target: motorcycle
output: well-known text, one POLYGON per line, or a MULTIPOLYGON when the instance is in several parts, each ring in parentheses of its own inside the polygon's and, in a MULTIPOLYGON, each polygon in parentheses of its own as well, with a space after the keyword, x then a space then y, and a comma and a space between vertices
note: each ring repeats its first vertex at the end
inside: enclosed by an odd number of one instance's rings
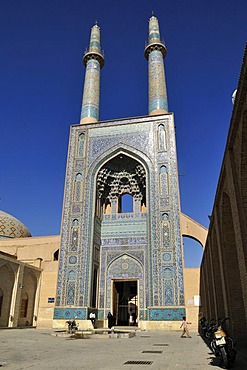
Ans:
POLYGON ((200 318, 199 323, 199 332, 201 336, 205 338, 207 332, 207 328, 208 322, 205 316, 204 316, 200 318))
POLYGON ((213 351, 216 356, 221 358, 221 364, 227 369, 231 367, 235 360, 236 354, 237 353, 234 347, 234 343, 232 338, 231 337, 227 335, 226 331, 224 328, 223 329, 225 321, 230 319, 225 317, 217 327, 213 333, 213 339, 211 343, 211 347, 213 351))
POLYGON ((78 330, 78 327, 75 321, 76 320, 70 320, 66 321, 66 324, 68 324, 68 331, 70 334, 75 333, 76 330, 78 330))

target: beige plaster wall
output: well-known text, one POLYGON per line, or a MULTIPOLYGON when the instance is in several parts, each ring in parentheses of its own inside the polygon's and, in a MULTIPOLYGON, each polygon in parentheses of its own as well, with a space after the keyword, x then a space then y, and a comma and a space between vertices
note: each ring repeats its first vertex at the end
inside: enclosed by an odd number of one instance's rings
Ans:
POLYGON ((161 331, 166 331, 170 330, 175 331, 179 331, 182 320, 181 321, 140 321, 138 326, 142 329, 141 330, 161 331))
POLYGON ((43 262, 47 261, 51 261, 53 258, 53 254, 60 246, 60 235, 56 236, 46 236, 23 238, 0 239, 0 250, 2 251, 16 256, 19 261, 25 262, 33 265, 36 259, 42 259, 41 268, 43 262))
POLYGON ((193 330, 197 330, 198 328, 198 315, 201 307, 195 306, 195 302, 194 297, 199 295, 200 287, 200 268, 184 268, 184 282, 185 298, 185 302, 187 321, 191 322, 189 329, 193 330))
POLYGON ((39 305, 38 316, 37 327, 47 327, 51 328, 53 325, 53 312, 55 303, 48 303, 48 298, 55 298, 56 294, 57 279, 58 267, 58 261, 52 262, 47 262, 42 273, 41 288, 39 305))

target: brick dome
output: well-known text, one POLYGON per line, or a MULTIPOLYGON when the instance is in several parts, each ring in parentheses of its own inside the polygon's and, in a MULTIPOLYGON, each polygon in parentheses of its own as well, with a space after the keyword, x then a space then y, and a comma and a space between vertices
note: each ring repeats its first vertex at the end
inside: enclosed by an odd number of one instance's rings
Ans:
POLYGON ((31 234, 25 225, 17 219, 11 215, 2 211, 0 211, 0 239, 3 238, 14 238, 27 237, 31 237, 31 234))

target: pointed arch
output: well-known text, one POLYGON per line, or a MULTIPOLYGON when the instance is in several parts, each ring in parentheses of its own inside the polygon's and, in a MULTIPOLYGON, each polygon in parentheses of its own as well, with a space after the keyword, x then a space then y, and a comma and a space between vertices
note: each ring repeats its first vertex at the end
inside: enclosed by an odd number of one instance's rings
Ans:
POLYGON ((122 254, 113 259, 107 266, 106 277, 105 306, 107 310, 111 310, 111 304, 113 297, 112 284, 116 281, 136 281, 139 287, 138 290, 138 294, 140 298, 139 303, 139 309, 143 310, 146 304, 145 297, 145 286, 144 282, 145 280, 144 267, 138 259, 131 255, 127 253, 122 253, 122 254))
POLYGON ((111 147, 103 153, 102 153, 97 157, 94 160, 89 167, 89 171, 88 172, 90 177, 94 177, 101 167, 110 160, 118 155, 125 154, 125 155, 130 157, 141 163, 144 167, 146 171, 147 177, 149 174, 149 168, 153 168, 153 165, 149 158, 143 153, 133 147, 130 146, 122 143, 118 143, 118 144, 111 147))
POLYGON ((143 270, 143 266, 142 262, 137 259, 136 257, 131 255, 132 254, 127 253, 123 253, 119 255, 111 260, 107 267, 108 271, 109 269, 112 265, 114 263, 118 260, 122 258, 123 259, 129 258, 134 260, 136 263, 140 265, 143 270))
POLYGON ((13 265, 8 262, 4 263, 0 266, 0 287, 2 291, 2 311, 0 317, 0 327, 4 327, 3 326, 7 327, 8 325, 9 316, 11 304, 12 294, 15 281, 15 278, 16 274, 12 266, 13 265))
POLYGON ((33 325, 33 317, 35 302, 36 293, 38 284, 38 277, 35 272, 29 269, 30 268, 25 268, 22 283, 21 292, 21 296, 18 326, 25 326, 33 325))

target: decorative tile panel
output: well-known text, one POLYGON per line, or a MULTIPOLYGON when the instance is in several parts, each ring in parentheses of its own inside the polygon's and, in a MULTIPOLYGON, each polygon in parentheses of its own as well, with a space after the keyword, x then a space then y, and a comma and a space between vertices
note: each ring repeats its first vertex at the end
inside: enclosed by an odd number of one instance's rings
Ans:
POLYGON ((182 321, 182 317, 186 315, 185 312, 185 308, 165 308, 159 307, 161 308, 149 308, 148 311, 148 320, 153 321, 182 321))

